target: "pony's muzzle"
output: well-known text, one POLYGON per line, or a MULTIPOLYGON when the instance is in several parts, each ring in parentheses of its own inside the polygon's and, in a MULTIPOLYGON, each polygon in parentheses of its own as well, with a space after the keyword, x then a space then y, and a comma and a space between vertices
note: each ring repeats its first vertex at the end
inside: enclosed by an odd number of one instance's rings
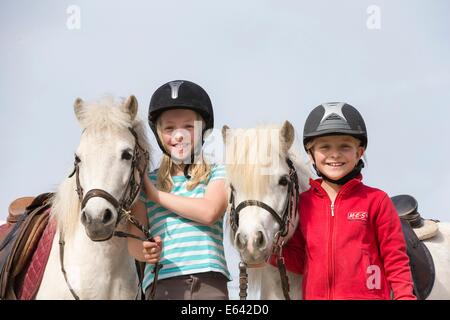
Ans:
POLYGON ((266 247, 267 242, 263 232, 261 231, 257 231, 255 236, 253 239, 253 245, 256 249, 260 250, 264 250, 266 247))
POLYGON ((257 231, 252 235, 250 237, 251 240, 249 244, 249 237, 239 232, 238 231, 235 237, 235 246, 241 251, 247 250, 251 252, 256 250, 258 251, 262 251, 266 249, 267 245, 267 241, 265 236, 263 232, 261 231, 257 231))
POLYGON ((96 214, 91 210, 85 207, 81 214, 81 222, 84 226, 87 234, 91 240, 96 241, 101 241, 109 239, 112 235, 115 229, 117 216, 110 208, 106 208, 102 209, 96 214))
MULTIPOLYGON (((110 209, 105 209, 105 210, 101 216, 100 219, 95 219, 97 220, 101 220, 101 224, 102 222, 105 226, 111 223, 112 223, 113 217, 113 215, 110 209)), ((93 220, 89 214, 86 214, 86 210, 83 210, 81 218, 81 221, 85 226, 91 224, 93 220)))
POLYGON ((235 246, 240 250, 244 250, 246 248, 247 242, 247 237, 239 232, 238 232, 235 237, 235 246))

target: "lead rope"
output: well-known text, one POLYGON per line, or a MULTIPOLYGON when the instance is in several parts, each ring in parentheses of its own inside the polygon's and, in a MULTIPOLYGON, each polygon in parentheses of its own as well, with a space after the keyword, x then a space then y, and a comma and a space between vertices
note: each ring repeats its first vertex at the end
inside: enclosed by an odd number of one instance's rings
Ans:
POLYGON ((240 300, 246 300, 247 296, 248 280, 247 267, 245 263, 241 261, 239 264, 239 287, 240 289, 239 294, 240 300))
MULTIPOLYGON (((150 234, 149 230, 127 211, 123 211, 123 216, 132 224, 137 228, 142 231, 146 238, 142 238, 135 235, 119 231, 114 231, 114 236, 123 237, 129 237, 137 239, 143 241, 148 241, 155 242, 154 238, 150 234)), ((149 295, 150 300, 154 300, 154 296, 155 298, 159 270, 164 266, 158 262, 154 265, 152 272, 154 276, 154 279, 151 285, 149 295)), ((139 279, 139 285, 142 286, 142 279, 139 279)))
POLYGON ((277 239, 275 243, 274 250, 274 254, 276 257, 277 265, 278 271, 279 269, 281 284, 282 286, 283 294, 286 300, 291 300, 289 293, 290 289, 289 280, 286 269, 284 259, 282 255, 282 250, 284 243, 284 241, 280 241, 281 239, 281 235, 282 234, 278 233, 276 239, 277 239))
POLYGON ((60 232, 59 237, 59 250, 60 256, 61 272, 62 272, 67 285, 70 292, 74 298, 76 300, 80 300, 79 296, 76 294, 69 281, 68 280, 67 274, 64 267, 64 247, 65 243, 64 239, 63 234, 64 233, 60 232))
MULTIPOLYGON (((65 243, 64 238, 62 232, 60 232, 59 239, 59 249, 60 257, 61 271, 63 275, 69 290, 75 300, 80 300, 80 297, 76 293, 68 280, 67 273, 64 266, 64 249, 65 243)), ((158 278, 158 272, 162 267, 163 265, 159 263, 156 263, 152 272, 154 275, 154 280, 151 286, 150 299, 153 300, 156 292, 156 285, 158 278)), ((129 237, 137 239, 143 241, 154 241, 153 237, 148 238, 144 238, 140 237, 134 235, 119 231, 115 231, 113 235, 120 237, 129 237)), ((139 287, 142 288, 142 279, 139 278, 139 287)))

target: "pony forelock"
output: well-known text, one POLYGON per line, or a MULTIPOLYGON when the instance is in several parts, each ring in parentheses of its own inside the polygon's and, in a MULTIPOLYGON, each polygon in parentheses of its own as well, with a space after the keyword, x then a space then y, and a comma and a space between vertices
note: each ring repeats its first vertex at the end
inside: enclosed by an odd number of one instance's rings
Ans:
POLYGON ((232 184, 248 196, 259 197, 268 191, 270 177, 273 171, 271 166, 275 163, 283 161, 288 157, 293 161, 294 165, 298 171, 301 190, 306 190, 308 186, 308 181, 311 174, 307 166, 301 162, 300 149, 297 143, 293 143, 288 151, 283 147, 279 139, 280 126, 270 125, 263 125, 255 128, 247 129, 232 129, 232 134, 227 134, 226 143, 226 164, 228 179, 232 184))

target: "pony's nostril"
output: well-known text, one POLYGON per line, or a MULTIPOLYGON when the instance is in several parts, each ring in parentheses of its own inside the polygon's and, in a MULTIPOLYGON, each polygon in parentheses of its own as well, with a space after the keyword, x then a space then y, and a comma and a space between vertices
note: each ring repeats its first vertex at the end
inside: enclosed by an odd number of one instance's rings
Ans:
POLYGON ((106 209, 103 215, 102 223, 105 224, 106 224, 112 220, 112 214, 111 210, 107 209, 106 209))
POLYGON ((254 240, 254 243, 255 247, 260 249, 265 247, 265 239, 264 235, 262 231, 258 231, 254 240))
POLYGON ((88 216, 85 211, 83 211, 81 217, 81 221, 83 225, 89 224, 90 222, 90 220, 88 216))
POLYGON ((244 249, 246 247, 247 241, 245 236, 244 236, 240 233, 239 232, 236 236, 236 245, 238 248, 239 249, 244 249))

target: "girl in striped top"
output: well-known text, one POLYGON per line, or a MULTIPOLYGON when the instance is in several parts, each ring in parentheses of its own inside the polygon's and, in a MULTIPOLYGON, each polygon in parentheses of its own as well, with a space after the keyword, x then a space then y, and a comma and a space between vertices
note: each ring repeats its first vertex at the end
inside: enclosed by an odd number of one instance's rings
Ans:
MULTIPOLYGON (((227 204, 227 199, 224 179, 225 175, 223 166, 207 164, 203 158, 201 150, 205 131, 213 128, 213 112, 211 102, 206 92, 197 84, 184 80, 168 82, 156 90, 151 99, 149 111, 149 124, 163 153, 159 168, 151 173, 144 180, 145 190, 133 208, 133 214, 143 223, 148 225, 152 236, 162 240, 162 250, 159 260, 163 266, 159 273, 155 299, 228 299, 227 283, 230 277, 225 259, 223 243, 223 217, 227 204)), ((130 252, 139 260, 147 262, 144 275, 143 288, 148 296, 150 286, 153 281, 152 265, 159 257, 155 257, 159 252, 161 245, 147 250, 138 240, 129 239, 130 252)))

